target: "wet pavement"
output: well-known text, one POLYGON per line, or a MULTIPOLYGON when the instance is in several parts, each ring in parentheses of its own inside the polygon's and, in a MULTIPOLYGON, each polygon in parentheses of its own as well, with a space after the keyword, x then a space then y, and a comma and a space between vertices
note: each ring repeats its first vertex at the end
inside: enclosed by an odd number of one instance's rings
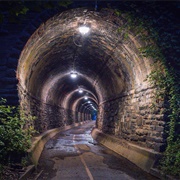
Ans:
POLYGON ((40 158, 38 170, 28 179, 39 180, 100 180, 156 180, 159 179, 146 173, 126 159, 107 149, 97 144, 92 138, 90 134, 95 122, 93 121, 89 123, 60 133, 47 142, 40 158))

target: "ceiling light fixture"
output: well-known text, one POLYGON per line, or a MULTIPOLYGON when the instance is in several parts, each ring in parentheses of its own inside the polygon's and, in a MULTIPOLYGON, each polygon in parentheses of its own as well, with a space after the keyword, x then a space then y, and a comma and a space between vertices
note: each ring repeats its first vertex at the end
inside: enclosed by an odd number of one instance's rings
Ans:
POLYGON ((75 72, 71 72, 70 74, 71 78, 75 79, 76 77, 77 79, 77 73, 75 72))
POLYGON ((78 91, 79 93, 83 93, 83 92, 82 88, 79 88, 78 91))
POLYGON ((87 100, 89 98, 86 96, 84 96, 84 99, 87 100))
POLYGON ((90 28, 84 25, 83 25, 79 27, 79 32, 83 35, 87 34, 90 30, 90 28))

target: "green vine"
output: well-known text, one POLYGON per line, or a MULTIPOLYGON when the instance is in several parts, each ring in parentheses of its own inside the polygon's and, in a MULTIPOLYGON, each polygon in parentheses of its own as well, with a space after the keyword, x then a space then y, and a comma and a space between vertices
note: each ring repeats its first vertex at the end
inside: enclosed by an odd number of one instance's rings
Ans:
POLYGON ((4 22, 2 21, 7 21, 14 23, 20 22, 21 18, 22 20, 24 15, 24 18, 28 12, 32 12, 32 11, 36 12, 40 12, 44 10, 45 9, 59 9, 63 8, 65 9, 69 7, 73 2, 70 0, 65 0, 59 1, 55 0, 53 1, 49 0, 43 1, 26 1, 19 0, 15 1, 0 1, 0 24, 4 22), (5 16, 3 15, 4 13, 5 11, 7 15, 5 16))
MULTIPOLYGON (((142 18, 135 18, 134 13, 124 13, 118 10, 114 10, 116 15, 126 19, 125 25, 124 25, 118 29, 118 33, 130 33, 130 31, 139 36, 146 44, 144 47, 139 48, 140 55, 147 58, 153 58, 154 62, 151 73, 148 76, 146 80, 153 86, 156 87, 155 98, 155 103, 153 103, 153 107, 155 108, 159 106, 159 104, 163 102, 165 116, 166 114, 167 116, 166 120, 167 124, 166 132, 167 140, 167 146, 162 158, 159 168, 166 174, 170 174, 176 176, 180 176, 180 136, 179 132, 180 118, 180 90, 179 73, 178 68, 179 62, 175 55, 173 60, 172 60, 166 56, 164 52, 172 48, 171 42, 169 40, 169 36, 171 36, 169 33, 165 34, 167 36, 163 39, 159 36, 158 29, 152 28, 152 23, 150 19, 149 21, 142 18), (176 62, 175 66, 173 66, 172 61, 176 62)), ((180 51, 177 46, 175 46, 176 50, 180 51)), ((170 37, 174 40, 176 38, 170 37)))
POLYGON ((30 148, 32 135, 36 132, 33 127, 33 122, 35 118, 36 117, 30 116, 26 116, 18 107, 7 105, 7 104, 6 100, 2 98, 0 101, 0 178, 1 180, 1 175, 3 168, 3 166, 11 166, 11 164, 18 163, 22 163, 22 165, 25 165, 25 160, 27 157, 25 158, 28 149, 30 148))

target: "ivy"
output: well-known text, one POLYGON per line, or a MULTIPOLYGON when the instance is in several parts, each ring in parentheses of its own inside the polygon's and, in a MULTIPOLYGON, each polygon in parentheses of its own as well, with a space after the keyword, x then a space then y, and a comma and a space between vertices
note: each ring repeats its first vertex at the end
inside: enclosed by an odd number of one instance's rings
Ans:
POLYGON ((5 99, 1 99, 0 102, 0 166, 4 165, 8 165, 12 163, 16 163, 22 160, 20 159, 25 155, 31 144, 31 138, 35 131, 32 125, 33 121, 36 118, 31 116, 26 117, 25 115, 18 107, 12 106, 7 105, 7 103, 5 99))
POLYGON ((44 10, 45 9, 56 9, 67 8, 73 3, 71 0, 53 1, 49 0, 45 1, 32 1, 34 2, 28 1, 24 1, 19 0, 15 1, 4 1, 0 2, 0 23, 4 23, 2 22, 7 20, 3 18, 7 18, 9 22, 17 23, 18 22, 22 19, 23 19, 22 16, 26 16, 26 14, 30 11, 40 12, 44 10), (5 14, 3 13, 7 14, 7 17, 2 15, 5 14))
MULTIPOLYGON (((118 32, 123 34, 132 32, 140 37, 144 41, 146 45, 138 49, 141 56, 148 58, 152 58, 154 61, 151 73, 148 75, 146 80, 153 86, 157 89, 154 95, 154 102, 152 105, 153 108, 158 108, 160 103, 164 103, 164 113, 168 116, 167 123, 166 133, 167 139, 167 146, 162 159, 159 168, 166 174, 170 174, 176 176, 180 176, 180 132, 180 84, 179 80, 180 78, 179 67, 180 63, 177 54, 180 50, 177 41, 178 38, 171 33, 168 32, 168 30, 163 32, 161 36, 159 32, 162 32, 162 27, 158 26, 158 22, 156 19, 148 18, 148 15, 144 16, 141 14, 142 18, 138 17, 133 11, 127 13, 116 9, 114 13, 118 16, 121 16, 122 19, 125 18, 125 24, 119 28, 118 27, 118 32)), ((166 20, 166 16, 161 16, 161 18, 166 20)))
MULTIPOLYGON (((179 127, 180 103, 179 105, 180 100, 179 91, 179 83, 177 80, 176 73, 174 69, 163 55, 160 48, 159 48, 155 45, 150 44, 146 46, 139 49, 141 54, 145 57, 150 57, 154 59, 156 61, 153 65, 153 69, 149 76, 147 78, 148 81, 156 87, 156 92, 155 96, 156 102, 155 106, 158 106, 159 100, 163 101, 167 100, 169 105, 165 110, 168 115, 169 120, 168 124, 167 139, 167 146, 166 150, 163 155, 163 157, 160 163, 160 168, 164 173, 174 175, 180 176, 180 169, 177 167, 180 167, 180 145, 179 141, 180 137, 176 132, 177 127, 179 127)), ((151 38, 155 37, 152 34, 150 38, 151 38)), ((157 34, 155 34, 156 39, 157 41, 157 34)), ((149 37, 146 38, 149 39, 149 37)), ((145 37, 144 40, 146 40, 145 37)), ((168 44, 168 42, 165 43, 168 44)))
POLYGON ((59 1, 58 4, 59 6, 67 8, 71 3, 72 5, 72 1, 71 0, 67 0, 65 1, 59 1))

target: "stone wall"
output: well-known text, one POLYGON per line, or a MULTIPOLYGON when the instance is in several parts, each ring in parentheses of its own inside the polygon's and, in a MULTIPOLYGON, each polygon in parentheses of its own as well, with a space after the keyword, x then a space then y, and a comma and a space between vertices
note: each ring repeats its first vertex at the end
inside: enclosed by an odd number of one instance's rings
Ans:
POLYGON ((20 105, 26 113, 25 115, 35 116, 36 119, 35 120, 33 123, 36 130, 41 133, 47 130, 59 127, 62 128, 68 125, 71 125, 78 122, 82 122, 86 120, 90 120, 90 118, 91 118, 89 114, 84 114, 82 113, 80 118, 80 112, 75 112, 69 109, 66 109, 59 106, 50 104, 44 103, 35 97, 34 97, 28 93, 22 90, 23 89, 19 86, 18 91, 19 89, 19 97, 21 97, 20 101, 20 105))
MULTIPOLYGON (((35 129, 40 132, 57 127, 63 127, 66 125, 70 125, 75 122, 81 122, 85 120, 85 118, 83 115, 80 120, 78 117, 75 120, 75 114, 70 110, 62 108, 56 105, 48 104, 42 102, 38 99, 27 92, 25 92, 22 88, 16 73, 18 64, 18 60, 23 49, 26 43, 31 36, 40 25, 48 19, 56 14, 58 11, 57 9, 53 9, 49 10, 44 8, 41 13, 35 12, 27 13, 25 17, 19 18, 17 22, 3 21, 3 23, 0 23, 0 97, 6 98, 9 104, 16 105, 20 104, 23 109, 26 110, 26 115, 31 114, 29 115, 36 116, 37 120, 34 121, 35 129)), ((6 19, 6 12, 4 15, 4 19, 6 19)))
POLYGON ((16 74, 18 62, 19 57, 23 48, 28 40, 34 32, 40 25, 42 23, 57 13, 57 10, 44 10, 40 13, 36 12, 27 13, 25 17, 23 17, 19 16, 19 19, 15 22, 8 21, 7 13, 6 12, 2 12, 4 17, 4 21, 0 24, 0 97, 6 98, 7 99, 9 104, 17 105, 19 100, 17 88, 18 80, 18 76, 16 79, 16 74))
POLYGON ((147 89, 141 89, 133 90, 116 99, 109 100, 100 105, 99 109, 99 113, 97 123, 97 127, 105 133, 113 135, 139 145, 145 147, 152 149, 156 151, 163 151, 165 143, 163 136, 164 136, 164 126, 165 124, 162 105, 155 109, 151 107, 153 100, 154 94, 153 96, 154 88, 149 88, 147 89))
MULTIPOLYGON (((163 115, 160 115, 163 109, 160 105, 157 110, 152 110, 150 106, 153 96, 153 89, 142 89, 140 88, 123 94, 115 99, 108 100, 100 104, 97 125, 99 129, 106 133, 111 134, 144 147, 148 147, 157 151, 162 151, 164 144, 164 125, 165 123, 163 115)), ((32 13, 27 14, 26 18, 21 20, 18 26, 17 23, 3 22, 0 29, 0 96, 8 99, 8 103, 18 105, 17 83, 21 84, 18 77, 16 78, 17 63, 22 50, 28 40, 41 23, 53 16, 57 12, 45 10, 43 13, 32 13)), ((22 107, 32 114, 36 116, 35 127, 40 133, 48 129, 69 125, 75 122, 81 122, 90 118, 90 115, 78 112, 74 112, 68 109, 63 108, 53 104, 44 103, 35 97, 19 88, 20 100, 21 107, 22 107)), ((126 79, 124 81, 126 82, 130 79, 126 79)), ((140 76, 143 74, 139 72, 140 76)), ((111 89, 107 90, 111 92, 111 89)))

